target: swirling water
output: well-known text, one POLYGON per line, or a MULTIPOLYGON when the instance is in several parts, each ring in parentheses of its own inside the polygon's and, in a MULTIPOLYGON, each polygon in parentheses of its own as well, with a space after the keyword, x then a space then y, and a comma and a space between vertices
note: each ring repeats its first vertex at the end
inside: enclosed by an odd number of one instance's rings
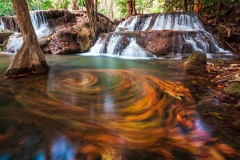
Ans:
POLYGON ((223 159, 224 152, 216 147, 217 142, 211 142, 211 133, 198 117, 194 101, 190 94, 190 90, 183 85, 184 78, 183 73, 179 68, 180 62, 171 60, 129 60, 110 57, 66 56, 47 56, 51 69, 48 74, 36 75, 14 79, 4 79, 3 74, 12 59, 12 55, 1 55, 0 60, 0 156, 0 160, 42 160, 46 159, 59 160, 102 160, 167 160, 176 158, 181 159, 223 159))

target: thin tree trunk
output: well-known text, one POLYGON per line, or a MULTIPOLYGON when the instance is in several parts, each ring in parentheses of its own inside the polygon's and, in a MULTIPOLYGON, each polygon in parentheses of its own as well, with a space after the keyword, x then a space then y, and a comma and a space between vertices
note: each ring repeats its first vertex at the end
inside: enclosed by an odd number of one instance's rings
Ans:
POLYGON ((188 12, 188 1, 186 0, 184 0, 184 12, 188 12))
POLYGON ((72 10, 79 10, 79 8, 76 0, 71 0, 71 6, 72 10))
POLYGON ((218 24, 217 23, 218 18, 219 14, 220 4, 220 0, 218 0, 217 9, 215 21, 214 20, 214 25, 218 24))
POLYGON ((87 12, 90 25, 91 29, 93 33, 93 38, 95 38, 96 40, 97 30, 97 11, 95 11, 96 8, 94 4, 94 0, 84 0, 85 2, 85 4, 87 12))
POLYGON ((35 32, 31 21, 27 3, 26 0, 12 0, 14 8, 18 22, 19 27, 21 31, 23 39, 23 44, 19 51, 18 51, 9 67, 5 73, 5 76, 10 77, 20 76, 25 75, 31 73, 40 73, 45 72, 49 70, 49 67, 46 62, 45 57, 38 43, 37 37, 35 32))
POLYGON ((126 3, 127 8, 127 12, 125 16, 125 18, 127 18, 131 16, 133 16, 137 14, 135 7, 135 0, 131 0, 126 3))

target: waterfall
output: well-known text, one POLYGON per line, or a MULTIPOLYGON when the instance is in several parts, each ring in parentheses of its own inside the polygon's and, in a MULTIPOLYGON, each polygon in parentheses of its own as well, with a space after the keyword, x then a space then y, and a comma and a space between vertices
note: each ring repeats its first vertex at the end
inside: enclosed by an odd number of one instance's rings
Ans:
POLYGON ((192 13, 161 13, 157 14, 140 15, 133 16, 120 23, 116 28, 114 33, 111 33, 104 35, 104 38, 99 38, 95 44, 91 49, 90 52, 93 53, 124 56, 135 57, 155 57, 152 55, 156 55, 160 57, 163 55, 171 54, 175 54, 176 57, 181 57, 182 54, 189 54, 195 51, 199 51, 209 54, 219 53, 226 54, 231 54, 231 52, 227 51, 220 47, 211 34, 207 32, 204 26, 196 14, 192 13))
MULTIPOLYGON (((42 37, 50 35, 52 32, 48 26, 48 21, 45 15, 45 11, 29 11, 32 24, 38 37, 38 38, 42 38, 42 37)), ((18 25, 15 17, 13 16, 5 16, 7 17, 2 17, 0 20, 0 29, 6 29, 11 30, 15 32, 19 32, 18 25)))
POLYGON ((0 21, 0 30, 6 29, 5 28, 4 24, 1 18, 0 21))
MULTIPOLYGON (((30 11, 30 17, 35 31, 38 38, 39 39, 51 35, 53 31, 48 27, 48 20, 45 15, 45 12, 47 11, 30 11)), ((15 53, 19 50, 22 45, 23 41, 21 34, 17 33, 15 33, 15 34, 9 37, 8 43, 6 47, 5 51, 15 53)), ((11 16, 9 17, 4 17, 3 16, 4 20, 2 24, 6 23, 5 26, 6 29, 10 29, 16 32, 18 31, 18 26, 16 22, 15 17, 11 16)))
POLYGON ((153 55, 141 47, 136 43, 136 39, 135 38, 131 38, 130 41, 129 45, 122 51, 121 56, 130 57, 157 57, 153 55))
POLYGON ((30 15, 32 23, 38 38, 40 38, 50 35, 52 32, 50 28, 48 26, 48 21, 44 14, 44 11, 30 11, 30 15))

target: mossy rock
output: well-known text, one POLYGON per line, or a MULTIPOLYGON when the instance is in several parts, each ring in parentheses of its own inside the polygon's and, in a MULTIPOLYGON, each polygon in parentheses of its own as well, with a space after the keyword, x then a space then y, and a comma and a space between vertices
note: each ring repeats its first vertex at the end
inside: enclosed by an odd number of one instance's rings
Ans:
POLYGON ((8 40, 9 38, 5 40, 1 46, 1 50, 3 51, 7 45, 8 44, 8 40))
POLYGON ((236 97, 240 97, 240 81, 232 81, 234 82, 230 82, 229 86, 224 89, 225 93, 226 93, 232 96, 236 97))
POLYGON ((207 61, 206 54, 198 51, 193 52, 191 55, 190 55, 188 59, 184 64, 184 69, 188 72, 186 73, 193 74, 197 74, 197 75, 206 73, 206 65, 207 61))
POLYGON ((9 30, 3 29, 5 30, 0 30, 0 44, 4 42, 5 40, 9 38, 10 34, 11 35, 15 33, 9 30))

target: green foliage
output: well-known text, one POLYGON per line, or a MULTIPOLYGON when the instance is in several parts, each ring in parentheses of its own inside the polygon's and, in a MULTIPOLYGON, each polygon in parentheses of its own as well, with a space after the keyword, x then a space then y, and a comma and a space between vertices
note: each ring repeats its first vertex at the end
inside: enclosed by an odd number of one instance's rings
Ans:
POLYGON ((165 0, 163 7, 164 12, 170 12, 177 11, 181 11, 182 7, 181 8, 181 4, 179 0, 165 0))
POLYGON ((69 7, 70 1, 68 0, 64 0, 62 4, 60 5, 60 9, 67 9, 68 5, 69 7))
POLYGON ((100 13, 105 15, 106 14, 106 10, 104 9, 100 9, 99 11, 100 13))
MULTIPOLYGON (((137 13, 154 13, 159 12, 163 10, 163 6, 164 0, 147 0, 149 1, 143 0, 136 0, 136 9, 137 13)), ((120 17, 124 17, 124 16, 127 12, 126 4, 128 0, 114 0, 115 5, 117 6, 118 10, 120 13, 120 17)))
POLYGON ((120 17, 124 17, 124 16, 127 12, 126 4, 128 0, 115 0, 114 3, 117 7, 120 13, 120 17))
POLYGON ((76 0, 79 7, 84 7, 85 6, 84 1, 85 0, 76 0))
POLYGON ((28 0, 29 9, 32 10, 48 10, 53 8, 53 4, 52 0, 28 0))
POLYGON ((0 16, 7 16, 15 14, 14 13, 13 5, 11 1, 12 0, 1 0, 0 5, 0 16))

